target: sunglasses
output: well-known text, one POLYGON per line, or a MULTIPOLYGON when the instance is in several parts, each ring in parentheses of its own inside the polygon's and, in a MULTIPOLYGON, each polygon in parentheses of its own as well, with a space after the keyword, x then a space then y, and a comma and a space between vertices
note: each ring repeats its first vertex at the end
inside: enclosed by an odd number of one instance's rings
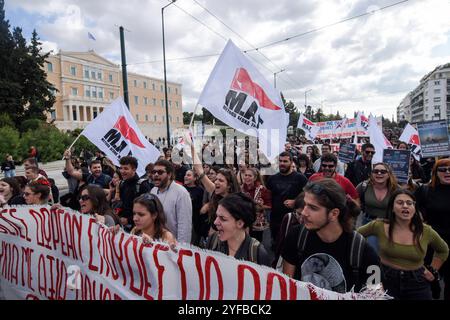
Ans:
POLYGON ((156 174, 160 175, 162 175, 167 172, 164 170, 152 170, 152 172, 150 172, 154 175, 156 174))
POLYGON ((438 167, 437 170, 438 172, 445 173, 450 173, 450 167, 438 167))
POLYGON ((80 198, 81 201, 85 201, 90 200, 90 196, 88 195, 81 195, 80 198))
POLYGON ((380 174, 383 175, 388 173, 388 171, 384 169, 375 169, 371 171, 373 172, 371 173, 378 175, 376 174, 380 174))
POLYGON ((375 151, 365 151, 364 150, 365 154, 370 155, 368 154, 374 155, 375 153, 375 151))
POLYGON ((330 168, 331 169, 335 167, 334 163, 333 165, 331 165, 321 164, 321 167, 324 168, 330 168))

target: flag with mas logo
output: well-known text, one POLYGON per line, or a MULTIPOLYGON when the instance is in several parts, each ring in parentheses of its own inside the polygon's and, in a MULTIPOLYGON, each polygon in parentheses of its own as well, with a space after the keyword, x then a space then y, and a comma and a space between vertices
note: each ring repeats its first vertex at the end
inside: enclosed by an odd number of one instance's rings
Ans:
POLYGON ((416 160, 420 160, 421 154, 421 149, 418 131, 410 124, 408 123, 399 139, 399 140, 408 144, 412 153, 412 154, 416 160))
POLYGON ((143 135, 121 97, 112 102, 109 106, 86 127, 81 134, 87 138, 110 158, 115 165, 119 166, 120 159, 125 156, 134 156, 138 161, 138 165, 137 172, 139 176, 145 174, 145 167, 149 162, 156 162, 161 153, 143 135))
POLYGON ((229 40, 217 62, 200 96, 198 103, 211 112, 214 116, 231 127, 248 135, 259 138, 259 147, 269 160, 273 160, 284 148, 287 132, 287 127, 289 119, 284 107, 280 94, 253 65, 250 61, 231 40, 229 40))
POLYGON ((305 136, 308 140, 312 140, 311 141, 315 139, 320 129, 316 124, 308 119, 302 114, 301 113, 298 121, 297 128, 301 129, 305 132, 305 136))

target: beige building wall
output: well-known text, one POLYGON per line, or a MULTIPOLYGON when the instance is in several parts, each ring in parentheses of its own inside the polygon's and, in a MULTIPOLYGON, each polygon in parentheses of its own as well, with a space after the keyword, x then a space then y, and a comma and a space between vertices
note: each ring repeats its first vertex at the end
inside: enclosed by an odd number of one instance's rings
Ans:
MULTIPOLYGON (((51 55, 46 66, 47 78, 59 92, 55 92, 56 100, 53 111, 48 115, 49 120, 53 119, 57 127, 63 130, 73 130, 77 128, 83 128, 108 106, 110 102, 123 94, 123 87, 120 67, 98 55, 94 51, 84 52, 66 52, 62 51, 55 55, 51 55)), ((166 137, 166 117, 163 80, 133 73, 128 73, 128 82, 130 111, 145 136, 154 139, 166 137)), ((177 83, 168 82, 168 94, 170 126, 170 131, 183 126, 182 103, 182 85, 177 83)))

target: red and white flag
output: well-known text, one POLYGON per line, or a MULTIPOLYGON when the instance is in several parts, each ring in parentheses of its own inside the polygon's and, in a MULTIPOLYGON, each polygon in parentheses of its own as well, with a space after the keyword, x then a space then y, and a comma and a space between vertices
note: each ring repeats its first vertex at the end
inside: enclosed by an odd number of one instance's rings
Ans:
POLYGON ((410 147, 412 154, 416 160, 419 160, 421 156, 421 148, 418 131, 410 124, 408 123, 404 129, 402 134, 398 140, 407 143, 410 147))
POLYGON ((211 112, 214 116, 231 127, 250 136, 259 137, 261 150, 269 160, 273 160, 279 153, 283 151, 287 133, 288 115, 285 111, 280 93, 270 84, 231 40, 229 40, 217 62, 207 82, 199 99, 198 103, 211 112))
POLYGON ((376 117, 369 116, 368 127, 368 131, 370 139, 370 142, 374 145, 376 154, 373 157, 372 163, 382 162, 383 156, 383 149, 393 149, 392 145, 388 139, 384 135, 382 131, 378 125, 376 117))
POLYGON ((140 176, 145 173, 145 167, 148 163, 156 161, 160 155, 159 150, 148 141, 139 129, 136 123, 122 99, 118 98, 105 108, 105 112, 103 112, 97 117, 85 128, 81 134, 87 138, 110 158, 116 166, 119 166, 119 159, 125 156, 132 156, 138 159, 138 163, 137 173, 140 176))
POLYGON ((302 129, 305 133, 305 137, 309 140, 314 140, 318 133, 320 129, 316 124, 305 117, 301 114, 300 113, 299 120, 297 126, 297 128, 302 129))

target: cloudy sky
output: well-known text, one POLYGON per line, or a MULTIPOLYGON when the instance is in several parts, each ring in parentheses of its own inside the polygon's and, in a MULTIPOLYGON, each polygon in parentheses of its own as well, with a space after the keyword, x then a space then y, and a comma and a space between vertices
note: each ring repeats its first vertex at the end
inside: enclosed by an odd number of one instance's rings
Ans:
MULTIPOLYGON (((294 36, 291 40, 246 53, 271 83, 275 72, 286 70, 277 74, 277 88, 303 111, 306 90, 308 103, 315 107, 323 106, 325 113, 338 111, 342 114, 353 115, 353 111, 359 110, 391 118, 402 98, 417 86, 422 76, 437 66, 450 62, 450 0, 410 0, 383 10, 377 10, 401 1, 399 0, 329 0, 325 1, 303 0, 179 0, 165 10, 166 50, 168 79, 183 84, 184 109, 192 111, 203 87, 227 39, 231 39, 244 51, 253 49, 294 36), (329 27, 321 28, 354 16, 372 13, 329 27), (319 32, 306 33, 320 28, 319 32)), ((6 15, 12 26, 21 26, 28 39, 33 28, 37 29, 46 50, 84 51, 92 49, 115 63, 120 64, 119 24, 125 27, 128 70, 163 79, 161 20, 161 7, 168 4, 170 0, 95 0, 6 0, 6 15), (95 42, 88 39, 87 31, 97 37, 95 42)))

